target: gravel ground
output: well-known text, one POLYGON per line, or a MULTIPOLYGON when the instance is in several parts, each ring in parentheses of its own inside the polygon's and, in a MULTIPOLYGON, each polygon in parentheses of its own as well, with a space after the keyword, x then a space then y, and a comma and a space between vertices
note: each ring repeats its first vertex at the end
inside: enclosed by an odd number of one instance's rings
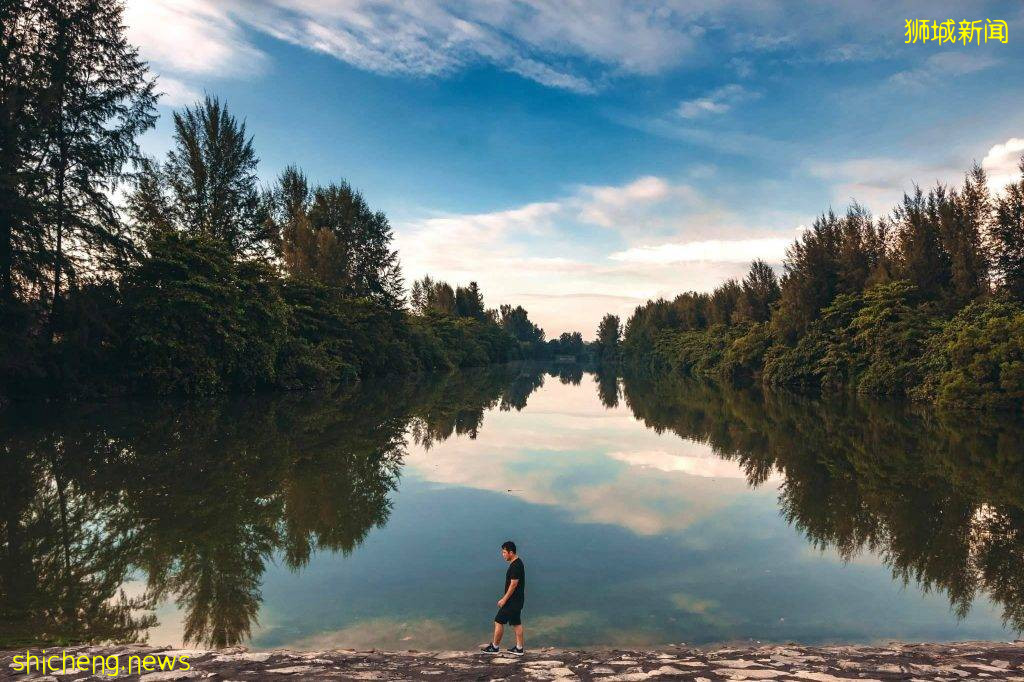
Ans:
MULTIPOLYGON (((579 680, 624 681, 685 679, 700 682, 743 680, 775 680, 793 682, 833 682, 837 680, 939 680, 949 682, 976 680, 1024 682, 1024 640, 1012 643, 970 642, 951 644, 893 644, 872 646, 816 646, 780 645, 709 649, 688 648, 683 645, 651 649, 598 649, 584 650, 545 648, 526 652, 526 656, 486 655, 471 651, 396 652, 339 650, 308 652, 283 650, 251 652, 243 648, 216 650, 179 650, 141 645, 124 646, 49 648, 47 654, 69 651, 77 655, 104 656, 110 667, 107 671, 75 670, 45 676, 34 670, 29 678, 49 681, 110 679, 115 655, 120 668, 118 679, 157 682, 168 680, 256 680, 317 679, 350 680, 579 680), (188 657, 192 669, 125 674, 130 656, 188 657)), ((25 679, 26 673, 13 670, 13 656, 24 656, 25 650, 0 652, 0 680, 25 679)))

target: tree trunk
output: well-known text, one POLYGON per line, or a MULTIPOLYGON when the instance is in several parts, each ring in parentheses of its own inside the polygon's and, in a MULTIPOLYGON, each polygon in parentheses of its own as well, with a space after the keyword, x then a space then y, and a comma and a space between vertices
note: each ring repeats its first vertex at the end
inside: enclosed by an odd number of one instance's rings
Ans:
POLYGON ((12 217, 7 210, 0 213, 0 304, 7 304, 13 299, 13 232, 12 217))

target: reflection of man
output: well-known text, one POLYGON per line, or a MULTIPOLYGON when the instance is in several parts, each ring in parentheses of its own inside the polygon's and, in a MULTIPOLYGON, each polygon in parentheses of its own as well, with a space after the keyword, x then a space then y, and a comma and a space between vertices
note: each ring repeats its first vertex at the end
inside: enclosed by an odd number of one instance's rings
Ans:
POLYGON ((524 655, 524 637, 520 614, 524 604, 525 590, 525 569, 522 560, 518 557, 515 542, 507 541, 501 545, 501 555, 509 564, 506 574, 504 595, 496 602, 499 608, 494 620, 495 624, 492 643, 481 650, 486 653, 499 653, 505 624, 510 624, 514 629, 516 644, 507 651, 515 655, 524 655))

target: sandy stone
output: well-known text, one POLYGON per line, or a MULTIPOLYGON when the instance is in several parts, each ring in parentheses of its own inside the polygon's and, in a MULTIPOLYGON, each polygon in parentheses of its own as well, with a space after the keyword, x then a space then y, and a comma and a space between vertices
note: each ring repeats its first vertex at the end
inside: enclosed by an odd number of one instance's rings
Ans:
POLYGON ((861 682, 881 682, 880 680, 869 678, 849 678, 839 677, 820 672, 808 671, 793 671, 788 674, 801 679, 813 680, 816 682, 840 682, 852 679, 858 680, 861 682))
POLYGON ((271 669, 267 671, 268 673, 287 674, 306 673, 319 669, 315 667, 307 665, 297 665, 271 669))
MULTIPOLYGON (((965 662, 960 664, 961 667, 970 668, 986 672, 1003 673, 1005 672, 1005 668, 976 662, 965 662)), ((1007 661, 1007 667, 1009 664, 1007 661)))
POLYGON ((730 660, 716 659, 708 663, 718 666, 721 666, 729 668, 748 668, 761 665, 758 663, 753 661, 740 659, 730 660))
POLYGON ((735 680, 758 679, 772 679, 784 675, 786 671, 759 669, 718 668, 713 670, 715 674, 735 680))
POLYGON ((141 682, 160 682, 200 677, 203 675, 199 671, 193 670, 184 671, 180 670, 162 671, 144 674, 139 678, 141 682))
POLYGON ((218 662, 246 661, 253 662, 266 662, 272 655, 268 652, 244 652, 242 653, 229 654, 217 656, 213 659, 218 662))

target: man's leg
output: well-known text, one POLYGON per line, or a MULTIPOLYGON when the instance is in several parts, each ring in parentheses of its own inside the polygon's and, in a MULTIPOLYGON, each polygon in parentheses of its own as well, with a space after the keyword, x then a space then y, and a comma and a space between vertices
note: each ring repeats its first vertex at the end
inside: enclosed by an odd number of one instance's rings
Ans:
MULTIPOLYGON (((496 646, 500 645, 503 635, 504 625, 495 621, 492 643, 496 646)), ((521 625, 519 629, 521 630, 521 625)))
POLYGON ((514 631, 516 640, 516 646, 520 649, 524 647, 524 632, 522 624, 518 624, 513 626, 514 631))

